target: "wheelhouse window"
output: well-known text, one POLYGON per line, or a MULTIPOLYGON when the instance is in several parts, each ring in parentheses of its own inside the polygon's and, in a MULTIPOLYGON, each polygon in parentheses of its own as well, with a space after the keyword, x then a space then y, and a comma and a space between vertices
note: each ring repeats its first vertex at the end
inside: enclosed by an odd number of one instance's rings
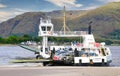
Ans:
POLYGON ((46 27, 44 26, 40 27, 42 28, 42 31, 46 31, 46 27))
POLYGON ((51 27, 48 26, 47 29, 47 31, 51 31, 51 27))

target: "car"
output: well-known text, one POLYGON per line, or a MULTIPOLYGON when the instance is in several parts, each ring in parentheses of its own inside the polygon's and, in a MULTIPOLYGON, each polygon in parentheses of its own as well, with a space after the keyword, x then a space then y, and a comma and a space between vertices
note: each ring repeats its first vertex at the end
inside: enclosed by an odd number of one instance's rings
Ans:
POLYGON ((53 61, 62 62, 66 64, 67 63, 71 63, 73 60, 73 55, 74 53, 72 51, 68 50, 57 50, 54 56, 53 57, 53 61))

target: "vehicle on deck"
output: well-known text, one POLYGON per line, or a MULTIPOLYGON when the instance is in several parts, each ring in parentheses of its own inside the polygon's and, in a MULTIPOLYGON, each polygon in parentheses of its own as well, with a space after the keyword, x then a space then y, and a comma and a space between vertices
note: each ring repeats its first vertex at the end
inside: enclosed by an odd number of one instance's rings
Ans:
POLYGON ((74 56, 73 50, 66 49, 64 50, 57 50, 54 55, 53 57, 53 61, 59 62, 63 62, 65 64, 73 64, 74 56))

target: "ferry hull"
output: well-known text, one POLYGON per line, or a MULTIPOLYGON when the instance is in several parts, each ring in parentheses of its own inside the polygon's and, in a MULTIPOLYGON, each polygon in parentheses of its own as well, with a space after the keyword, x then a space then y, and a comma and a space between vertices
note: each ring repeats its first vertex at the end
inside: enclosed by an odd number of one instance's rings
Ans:
POLYGON ((75 57, 74 60, 74 64, 81 65, 87 64, 94 65, 110 65, 108 64, 112 62, 112 59, 108 58, 105 56, 101 57, 75 57))

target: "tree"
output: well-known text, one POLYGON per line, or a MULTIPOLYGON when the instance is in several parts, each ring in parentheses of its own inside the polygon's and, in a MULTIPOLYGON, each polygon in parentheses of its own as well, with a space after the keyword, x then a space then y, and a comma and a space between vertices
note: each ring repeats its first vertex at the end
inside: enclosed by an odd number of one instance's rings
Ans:
POLYGON ((15 44, 19 43, 19 37, 15 35, 11 35, 13 36, 10 36, 4 40, 5 42, 6 43, 11 44, 15 44))

